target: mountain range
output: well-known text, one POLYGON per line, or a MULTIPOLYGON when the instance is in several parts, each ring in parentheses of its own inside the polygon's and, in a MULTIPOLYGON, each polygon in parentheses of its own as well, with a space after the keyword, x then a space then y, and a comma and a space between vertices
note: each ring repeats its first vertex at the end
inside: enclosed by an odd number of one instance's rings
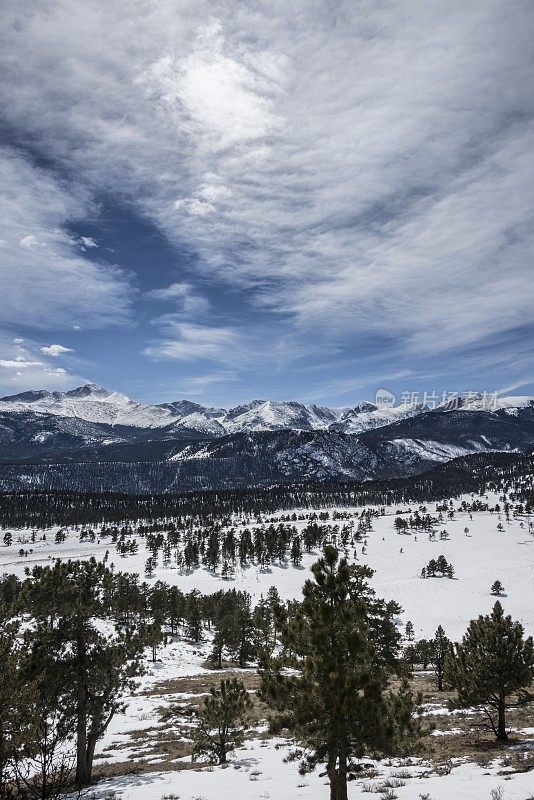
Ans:
POLYGON ((362 480, 415 474, 459 456, 488 452, 528 452, 534 449, 534 397, 504 397, 489 405, 481 395, 432 409, 419 405, 378 406, 371 402, 340 408, 259 399, 230 409, 208 407, 186 400, 147 406, 91 383, 67 392, 32 391, 0 398, 0 489, 32 484, 47 485, 48 477, 61 472, 66 488, 94 487, 95 479, 101 489, 135 491, 141 483, 145 490, 164 491, 256 485, 311 480, 362 480))
POLYGON ((353 407, 331 408, 294 402, 279 402, 268 400, 257 400, 229 409, 207 407, 191 401, 183 400, 155 405, 144 405, 116 392, 111 392, 93 383, 66 392, 30 391, 0 398, 0 413, 18 413, 29 412, 85 421, 92 423, 150 429, 173 427, 173 431, 190 430, 210 437, 247 431, 292 429, 297 430, 335 430, 346 433, 358 433, 369 428, 380 427, 400 419, 413 416, 423 410, 424 406, 402 405, 391 408, 380 408, 372 403, 365 402, 353 407))

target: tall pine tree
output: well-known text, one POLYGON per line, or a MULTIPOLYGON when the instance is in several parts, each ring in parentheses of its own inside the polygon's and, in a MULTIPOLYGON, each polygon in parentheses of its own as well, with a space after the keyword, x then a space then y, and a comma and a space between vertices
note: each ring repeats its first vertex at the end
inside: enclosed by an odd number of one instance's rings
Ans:
POLYGON ((445 634, 443 627, 439 625, 435 633, 434 638, 431 643, 432 662, 436 679, 438 691, 443 691, 444 685, 444 677, 445 661, 450 645, 449 640, 445 634))
POLYGON ((300 772, 310 771, 319 763, 325 763, 330 785, 330 800, 347 800, 347 781, 352 759, 362 757, 368 752, 389 754, 399 751, 418 734, 418 726, 413 717, 414 700, 405 683, 397 693, 388 689, 388 679, 401 670, 398 654, 400 638, 392 619, 399 607, 376 599, 366 580, 373 574, 370 568, 348 564, 333 547, 327 546, 321 559, 312 566, 313 580, 307 580, 303 589, 304 598, 291 625, 282 633, 286 650, 291 649, 298 674, 288 675, 283 671, 284 659, 265 659, 262 665, 262 698, 280 713, 276 721, 279 728, 288 728, 302 745, 300 772))
POLYGON ((7 607, 0 600, 0 798, 10 798, 14 789, 13 784, 15 773, 16 754, 22 743, 21 718, 22 710, 21 706, 22 700, 20 689, 19 670, 21 654, 18 638, 20 624, 11 618, 11 614, 7 607))
POLYGON ((93 760, 96 743, 104 734, 115 713, 122 708, 122 695, 133 686, 132 679, 139 670, 138 660, 143 642, 129 630, 104 633, 95 621, 105 615, 104 597, 114 576, 106 566, 93 559, 83 562, 56 562, 53 567, 35 567, 24 588, 26 606, 36 620, 35 637, 53 658, 48 660, 54 665, 48 675, 42 675, 40 679, 62 687, 61 698, 63 714, 72 721, 76 742, 76 786, 81 787, 91 784, 93 760))

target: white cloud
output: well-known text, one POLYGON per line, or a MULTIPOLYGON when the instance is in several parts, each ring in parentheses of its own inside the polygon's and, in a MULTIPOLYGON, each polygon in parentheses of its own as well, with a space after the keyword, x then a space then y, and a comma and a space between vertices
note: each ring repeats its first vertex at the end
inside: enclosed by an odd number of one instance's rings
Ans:
POLYGON ((223 199, 228 199, 232 197, 232 193, 229 187, 206 184, 201 189, 199 193, 201 197, 211 202, 217 201, 223 199))
POLYGON ((45 246, 45 244, 38 241, 37 237, 32 234, 22 237, 19 241, 20 246, 25 248, 30 249, 41 246, 45 246))
POLYGON ((83 319, 87 327, 126 322, 129 303, 129 287, 125 276, 116 268, 100 265, 87 261, 73 247, 73 240, 64 228, 67 224, 88 214, 93 207, 88 195, 77 186, 70 186, 54 177, 51 173, 33 165, 30 160, 11 147, 0 147, 0 229, 6 242, 0 261, 0 275, 3 297, 0 306, 0 324, 45 328, 52 323, 54 328, 71 327, 72 318, 83 319))
POLYGON ((57 357, 65 353, 74 352, 71 348, 65 347, 59 344, 53 344, 48 346, 44 346, 40 348, 42 353, 53 357, 57 357))
POLYGON ((146 348, 144 353, 152 358, 191 361, 206 359, 225 364, 237 366, 246 358, 240 333, 234 329, 227 327, 217 327, 205 326, 178 321, 170 315, 163 319, 168 336, 146 348))
POLYGON ((22 357, 18 357, 14 359, 0 359, 0 367, 4 369, 25 369, 37 366, 42 366, 42 362, 38 361, 31 361, 27 360, 22 357))
POLYGON ((16 393, 31 388, 36 389, 59 390, 75 387, 87 382, 85 377, 60 367, 56 367, 40 356, 40 348, 35 342, 18 339, 14 340, 0 334, 0 395, 16 393))
POLYGON ((94 238, 88 236, 74 235, 70 237, 72 244, 79 248, 82 252, 86 252, 88 249, 97 248, 98 244, 94 238))
POLYGON ((262 138, 279 128, 282 120, 273 112, 274 101, 272 95, 277 86, 271 76, 261 75, 242 58, 236 55, 228 45, 225 29, 219 19, 212 18, 207 24, 200 26, 192 52, 182 59, 167 54, 150 66, 143 79, 143 83, 149 95, 158 99, 173 117, 180 128, 187 127, 195 135, 202 137, 204 146, 210 149, 221 149, 262 138))
MULTIPOLYGON (((150 217, 173 242, 188 245, 199 257, 198 270, 237 289, 245 287, 264 311, 276 314, 281 330, 320 341, 324 347, 371 334, 416 353, 443 351, 467 342, 475 346, 516 326, 532 324, 533 186, 534 72, 530 51, 534 7, 528 3, 509 4, 495 0, 363 3, 227 3, 217 8, 219 19, 211 19, 214 4, 200 0, 170 1, 134 5, 132 13, 115 4, 92 1, 73 8, 66 0, 28 8, 9 0, 5 12, 6 30, 18 30, 7 42, 6 74, 0 93, 9 122, 94 193, 116 192, 150 217)), ((68 278, 66 243, 44 233, 84 209, 86 202, 54 182, 54 192, 63 198, 62 212, 36 226, 31 217, 1 235, 9 243, 33 236, 47 248, 16 246, 38 259, 31 272, 37 283, 32 303, 14 302, 14 315, 41 315, 39 276, 52 269, 46 284, 54 286, 57 269, 47 255, 52 246, 62 254, 67 292, 57 311, 62 317, 77 296, 68 278)), ((101 320, 110 297, 124 310, 120 276, 95 274, 89 280, 84 261, 72 269, 96 296, 94 314, 101 320)), ((167 352, 201 352, 209 343, 188 340, 183 330, 167 352)), ((76 318, 84 316, 75 302, 76 318)), ((17 273, 25 266, 18 256, 17 273)))
POLYGON ((168 301, 179 307, 179 309, 183 314, 192 315, 199 315, 205 313, 209 310, 209 303, 206 298, 197 294, 194 288, 190 283, 184 282, 176 282, 165 288, 152 290, 146 293, 145 297, 160 301, 168 301))
POLYGON ((177 211, 184 210, 189 214, 193 216, 205 216, 216 212, 216 208, 212 203, 204 202, 196 198, 186 198, 182 200, 178 200, 174 203, 174 207, 177 211))
POLYGON ((80 236, 78 240, 82 247, 86 249, 99 247, 97 243, 92 237, 84 236, 80 236))

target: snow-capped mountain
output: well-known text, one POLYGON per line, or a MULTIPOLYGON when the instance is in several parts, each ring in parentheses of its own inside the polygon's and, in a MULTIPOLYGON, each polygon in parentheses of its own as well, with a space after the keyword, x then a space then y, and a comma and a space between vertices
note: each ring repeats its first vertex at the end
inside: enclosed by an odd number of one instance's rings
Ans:
POLYGON ((114 476, 121 474, 121 487, 126 481, 124 464, 152 464, 148 472, 156 487, 213 487, 293 480, 340 480, 402 477, 469 454, 527 452, 534 450, 534 397, 500 398, 489 406, 487 397, 474 396, 454 407, 447 405, 432 410, 418 404, 384 408, 369 402, 337 409, 299 403, 259 400, 227 410, 183 400, 157 405, 145 405, 91 384, 68 392, 28 392, 0 399, 0 462, 22 472, 32 463, 45 474, 51 463, 100 464, 102 486, 112 490, 116 487, 114 476))
POLYGON ((267 400, 257 400, 229 409, 209 407, 187 400, 182 400, 155 405, 144 405, 116 392, 111 392, 94 384, 88 384, 73 390, 64 392, 33 391, 0 398, 0 412, 45 414, 109 425, 151 429, 172 426, 174 430, 185 428, 210 436, 220 436, 230 433, 270 430, 336 430, 347 433, 354 433, 388 424, 422 412, 424 406, 400 406, 384 410, 371 403, 363 403, 353 408, 329 408, 313 404, 307 405, 295 401, 282 402, 267 400))
POLYGON ((495 394, 472 393, 471 395, 464 397, 454 398, 439 405, 437 410, 446 412, 460 409, 463 411, 485 411, 494 412, 502 410, 512 414, 516 414, 518 409, 525 408, 534 407, 534 398, 530 396, 506 396, 502 397, 495 394))
POLYGON ((379 407, 369 402, 363 402, 353 408, 345 409, 338 420, 330 426, 330 429, 348 433, 360 433, 366 430, 383 427, 404 419, 416 416, 428 410, 426 406, 419 404, 410 405, 406 404, 390 407, 379 407))
POLYGON ((159 427, 170 424, 176 417, 170 409, 161 406, 140 404, 117 392, 110 392, 95 384, 88 384, 66 392, 51 392, 43 391, 27 392, 16 395, 0 398, 0 412, 32 412, 82 420, 89 422, 111 425, 124 425, 145 428, 159 427))
POLYGON ((231 409, 221 421, 227 432, 232 433, 247 431, 292 429, 293 430, 325 430, 340 417, 338 410, 305 405, 297 402, 281 402, 257 400, 249 404, 231 409))

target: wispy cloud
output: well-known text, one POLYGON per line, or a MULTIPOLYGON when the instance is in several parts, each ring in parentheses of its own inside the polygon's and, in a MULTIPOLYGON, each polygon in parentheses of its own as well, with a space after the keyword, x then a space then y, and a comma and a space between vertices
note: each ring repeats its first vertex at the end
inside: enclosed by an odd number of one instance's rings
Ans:
POLYGON ((196 375, 189 376, 179 382, 178 390, 182 396, 203 397, 212 397, 219 387, 225 387, 229 384, 234 383, 239 381, 239 376, 237 372, 229 370, 217 370, 217 371, 196 375))
POLYGON ((145 354, 154 358, 188 361, 209 360, 222 364, 235 365, 242 364, 244 356, 240 333, 232 328, 205 326, 175 320, 170 314, 165 320, 166 337, 145 349, 145 354))
POLYGON ((383 338, 383 348, 412 360, 484 347, 520 325, 533 324, 534 188, 534 66, 531 47, 534 6, 529 2, 503 3, 498 0, 363 3, 231 2, 216 7, 206 0, 185 0, 179 8, 170 0, 125 7, 93 0, 74 9, 66 0, 27 7, 8 0, 5 17, 5 75, 0 95, 10 127, 76 179, 80 191, 52 182, 52 215, 42 218, 47 177, 21 161, 20 187, 12 175, 9 185, 23 190, 28 181, 39 202, 27 202, 1 235, 10 250, 7 263, 19 266, 8 273, 14 318, 36 307, 35 322, 44 324, 51 312, 36 300, 43 290, 59 319, 100 322, 124 316, 127 295, 121 274, 92 265, 58 233, 65 220, 84 214, 90 199, 105 193, 127 199, 174 243, 196 254, 194 270, 188 280, 151 293, 151 299, 175 303, 176 312, 189 317, 144 350, 148 356, 186 361, 212 359, 233 367, 238 359, 230 351, 261 339, 277 325, 272 342, 287 341, 302 352, 309 341, 326 355, 350 344, 356 353, 364 352, 368 337, 383 338), (197 323, 208 307, 197 285, 198 277, 211 277, 246 296, 261 312, 239 321, 220 319, 212 326, 197 323), (22 304, 24 266, 34 278, 35 302, 22 304), (65 286, 55 299, 39 278, 47 273, 46 286, 65 286))
POLYGON ((178 307, 183 314, 197 316, 207 312, 210 306, 209 301, 198 293, 190 283, 183 282, 179 283, 174 283, 167 287, 153 290, 146 292, 144 296, 157 301, 169 302, 178 307))
POLYGON ((0 148, 0 233, 5 243, 1 253, 0 270, 2 285, 2 302, 0 306, 0 325, 23 325, 32 328, 71 327, 72 320, 83 320, 88 327, 125 322, 128 313, 129 291, 128 282, 120 270, 89 262, 81 256, 66 228, 67 224, 88 214, 91 207, 90 196, 75 184, 69 185, 55 177, 12 148, 0 148))
POLYGON ((15 370, 26 369, 38 366, 42 366, 42 362, 36 361, 31 361, 21 356, 19 356, 13 359, 0 359, 0 367, 3 369, 15 370))

